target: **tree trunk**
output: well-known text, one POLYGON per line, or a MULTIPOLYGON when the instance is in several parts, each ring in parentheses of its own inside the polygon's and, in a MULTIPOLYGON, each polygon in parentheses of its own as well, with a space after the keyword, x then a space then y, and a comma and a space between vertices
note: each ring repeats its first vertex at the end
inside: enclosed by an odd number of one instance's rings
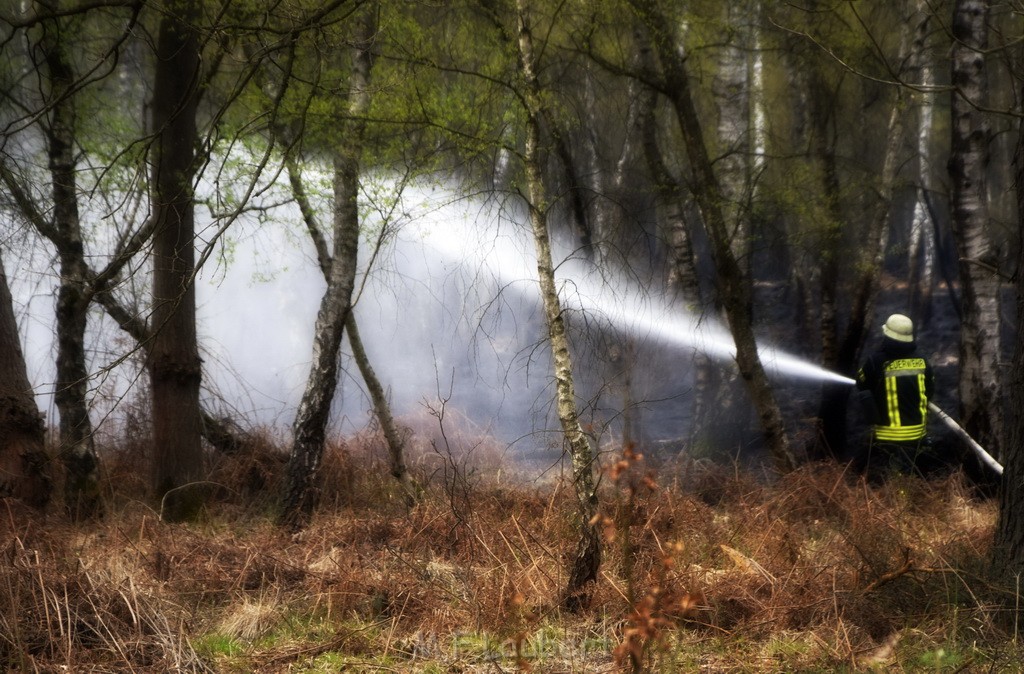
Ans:
MULTIPOLYGON (((637 249, 636 238, 640 229, 636 219, 628 215, 633 189, 637 183, 631 180, 638 157, 642 152, 646 109, 654 105, 655 94, 638 78, 631 78, 627 85, 628 110, 622 123, 623 139, 619 155, 612 170, 607 170, 601 160, 601 146, 608 141, 598 132, 604 119, 597 113, 601 110, 599 92, 592 64, 588 64, 583 76, 585 132, 583 145, 586 175, 590 177, 588 188, 593 196, 590 205, 593 239, 592 262, 600 269, 632 268, 637 249)), ((608 390, 617 400, 611 404, 621 408, 621 443, 623 447, 647 444, 642 405, 635 405, 633 369, 636 363, 636 346, 634 337, 621 333, 602 340, 601 377, 608 385, 608 390)), ((643 55, 637 52, 632 67, 639 69, 643 55)))
MULTIPOLYGON (((835 341, 835 350, 830 360, 823 360, 825 367, 839 373, 851 376, 855 373, 857 361, 870 327, 874 322, 874 308, 888 239, 893 187, 898 167, 899 151, 903 138, 903 118, 905 114, 902 89, 898 91, 898 98, 891 111, 885 153, 878 186, 880 201, 867 228, 850 291, 852 296, 846 327, 835 341)), ((822 437, 825 447, 819 454, 835 457, 844 456, 847 443, 847 409, 851 388, 848 384, 828 382, 823 384, 819 415, 822 425, 822 437)), ((839 325, 834 322, 830 328, 837 330, 839 325)), ((837 258, 840 251, 833 251, 837 258)))
MULTIPOLYGON (((1024 331, 1018 328, 1008 380, 1010 405, 1004 432, 1004 455, 1002 459, 1004 469, 999 497, 1000 507, 992 552, 993 569, 1008 581, 1020 578, 1024 571, 1024 331)), ((1018 202, 1018 240, 1024 242, 1024 121, 1019 125, 1015 163, 1016 198, 1018 202)), ((1024 315, 1024 244, 1017 247, 1016 310, 1018 326, 1024 315)))
POLYGON ((345 327, 353 353, 353 357, 369 391, 374 410, 388 449, 390 470, 391 474, 399 484, 405 505, 411 508, 417 501, 420 490, 410 475, 405 462, 405 434, 395 421, 385 391, 370 362, 359 333, 354 314, 350 313, 345 327))
POLYGON ((751 96, 749 59, 752 51, 748 41, 750 32, 748 23, 756 20, 744 3, 728 2, 721 6, 723 24, 729 28, 729 37, 718 50, 717 72, 711 86, 718 112, 717 135, 718 149, 716 163, 718 181, 721 187, 723 215, 733 226, 731 241, 732 254, 738 261, 746 283, 750 283, 750 226, 746 204, 752 195, 750 139, 751 111, 751 96))
MULTIPOLYGON (((822 246, 824 252, 821 271, 822 301, 821 333, 822 337, 822 363, 828 369, 852 377, 856 370, 858 357, 874 319, 874 308, 888 240, 893 189, 900 163, 905 123, 907 93, 904 88, 897 88, 888 121, 885 146, 876 187, 878 200, 863 234, 857 241, 857 257, 849 283, 849 312, 845 321, 841 320, 838 304, 842 269, 850 266, 840 233, 847 224, 840 198, 842 192, 836 162, 836 151, 831 124, 835 112, 833 107, 822 108, 820 102, 833 99, 820 78, 814 77, 817 84, 810 97, 819 103, 812 106, 814 150, 822 171, 823 188, 832 222, 822 246)), ((819 410, 822 446, 814 452, 821 458, 843 456, 847 442, 847 405, 851 389, 847 384, 828 382, 823 385, 819 410)), ((906 58, 913 23, 903 22, 898 62, 906 58)))
MULTIPOLYGON (((420 490, 409 473, 405 461, 405 434, 396 423, 383 386, 372 366, 361 339, 354 313, 350 312, 345 324, 354 359, 367 387, 389 454, 390 472, 400 485, 404 502, 409 508, 417 502, 420 490)), ((298 166, 293 157, 287 157, 286 161, 289 180, 293 194, 316 250, 319 265, 326 281, 330 280, 332 260, 327 243, 320 230, 314 210, 309 202, 298 166)))
POLYGON ((594 520, 598 502, 593 472, 595 457, 589 440, 583 430, 578 416, 570 350, 555 280, 547 221, 548 199, 542 173, 541 128, 543 109, 530 25, 524 0, 516 0, 519 65, 527 116, 525 154, 524 158, 530 217, 537 255, 539 282, 552 353, 556 390, 556 407, 572 464, 573 482, 577 499, 576 526, 578 538, 576 551, 572 560, 564 600, 567 610, 576 611, 589 604, 591 586, 597 577, 601 556, 600 536, 594 520))
MULTIPOLYGON (((760 20, 758 2, 739 2, 723 3, 721 20, 728 31, 728 37, 717 50, 715 75, 711 85, 714 103, 718 112, 714 163, 718 182, 722 191, 723 218, 729 225, 730 249, 741 275, 741 282, 752 296, 752 223, 750 219, 754 195, 752 142, 755 136, 753 126, 752 60, 755 54, 753 25, 760 20)), ((736 396, 732 392, 736 390, 736 374, 704 357, 697 359, 695 393, 701 413, 699 424, 716 431, 725 423, 734 423, 738 413, 736 396)), ((715 314, 722 315, 721 298, 716 298, 715 314)))
MULTIPOLYGON (((642 86, 635 99, 640 108, 642 145, 647 168, 654 188, 655 210, 659 225, 664 234, 668 252, 666 283, 669 291, 684 312, 702 312, 706 309, 702 295, 697 267, 697 257, 693 246, 691 233, 699 224, 699 216, 693 206, 693 200, 680 180, 671 173, 663 157, 658 137, 656 113, 657 92, 649 86, 642 86)), ((722 408, 722 369, 707 356, 696 351, 693 358, 693 374, 692 413, 688 435, 691 444, 698 440, 701 432, 711 425, 712 412, 722 408)), ((634 28, 638 70, 645 80, 654 74, 653 54, 646 29, 641 25, 634 28)))
POLYGON ((931 215, 927 200, 932 190, 932 142, 935 96, 930 90, 934 85, 933 66, 927 50, 927 39, 929 32, 931 15, 923 0, 916 0, 914 17, 916 21, 915 43, 911 50, 913 66, 917 72, 921 91, 918 95, 917 166, 918 185, 911 227, 908 255, 910 264, 909 281, 912 293, 910 311, 921 326, 927 325, 931 319, 933 293, 935 281, 936 243, 931 215))
POLYGON ((820 230, 819 256, 820 302, 820 321, 821 361, 826 368, 835 368, 838 358, 838 342, 839 336, 837 300, 840 272, 843 254, 840 247, 843 218, 841 199, 841 187, 838 173, 835 140, 835 101, 837 94, 832 89, 818 66, 813 66, 807 78, 809 93, 810 152, 821 180, 821 190, 828 221, 818 223, 820 230))
MULTIPOLYGON (((702 303, 696 256, 692 243, 691 228, 695 226, 694 218, 688 217, 688 208, 692 203, 692 196, 687 193, 681 181, 672 174, 665 162, 659 141, 656 111, 658 92, 648 85, 642 85, 636 93, 636 107, 638 108, 643 155, 654 189, 656 215, 663 229, 668 251, 667 275, 666 282, 670 290, 688 308, 700 308, 702 303)), ((640 23, 634 27, 635 61, 640 76, 646 81, 655 76, 654 55, 647 29, 640 23)))
POLYGON ((786 471, 793 469, 797 462, 792 452, 780 409, 758 353, 751 317, 752 296, 741 266, 734 254, 730 236, 731 228, 725 217, 723 192, 708 154, 700 122, 693 99, 687 72, 669 23, 654 0, 630 0, 649 29, 662 65, 665 91, 673 104, 693 171, 694 192, 711 245, 715 264, 717 291, 735 342, 737 366, 757 411, 766 444, 777 468, 786 471))
POLYGON ((68 35, 62 35, 59 19, 47 20, 39 45, 45 65, 40 71, 48 77, 51 102, 47 138, 53 204, 52 215, 53 227, 45 229, 57 249, 60 262, 60 281, 55 312, 57 341, 55 400, 60 420, 60 438, 59 455, 65 467, 65 507, 73 520, 89 518, 101 513, 98 457, 95 450, 87 397, 89 376, 86 366, 85 333, 91 296, 79 217, 75 159, 76 103, 74 92, 75 77, 66 54, 68 35))
POLYGON ((951 128, 952 133, 950 163, 952 224, 960 259, 959 270, 962 312, 959 390, 961 424, 970 435, 996 457, 1001 459, 1002 397, 1000 354, 999 253, 990 236, 987 203, 986 171, 988 162, 989 124, 979 106, 983 106, 987 92, 985 60, 988 43, 988 3, 984 0, 956 0, 953 21, 951 128))
POLYGON ((194 518, 203 504, 203 491, 200 484, 204 474, 199 400, 201 377, 195 318, 196 307, 193 277, 195 271, 193 182, 197 169, 194 152, 199 143, 196 122, 199 70, 199 45, 194 23, 200 9, 195 1, 166 0, 167 12, 160 21, 152 105, 155 140, 152 211, 157 223, 153 240, 153 302, 152 319, 153 339, 148 362, 152 390, 153 454, 153 488, 161 503, 161 515, 174 522, 194 518))
MULTIPOLYGON (((859 355, 867 336, 869 328, 874 322, 874 308, 888 240, 893 188, 898 170, 904 131, 905 94, 903 89, 897 89, 897 98, 891 109, 883 158, 877 188, 879 200, 859 247, 861 252, 850 287, 851 300, 848 319, 842 332, 834 320, 828 329, 836 331, 833 349, 823 361, 825 368, 853 377, 859 355)), ((844 453, 847 435, 846 410, 851 389, 847 384, 829 382, 823 385, 820 411, 826 452, 838 457, 844 453)), ((838 261, 841 251, 833 250, 830 256, 838 261)))
MULTIPOLYGON (((153 342, 152 332, 147 322, 124 306, 112 295, 104 289, 97 289, 94 299, 128 336, 130 336, 149 360, 153 342)), ((244 431, 240 431, 229 419, 215 417, 204 408, 200 408, 200 413, 203 438, 217 451, 227 454, 232 454, 240 451, 247 446, 248 440, 244 431)))
POLYGON ((324 447, 327 422, 338 379, 339 354, 344 328, 351 311, 351 298, 355 283, 359 230, 358 194, 360 166, 366 115, 370 104, 371 47, 376 28, 376 7, 372 2, 359 21, 349 86, 349 115, 341 135, 346 144, 336 149, 334 162, 333 251, 327 287, 321 301, 315 325, 311 368, 293 427, 293 444, 288 464, 281 523, 292 530, 304 528, 308 523, 319 501, 319 491, 316 484, 324 447))
POLYGON ((0 258, 0 496, 17 498, 34 507, 42 508, 50 501, 51 485, 48 468, 49 461, 44 448, 44 428, 43 419, 35 403, 20 342, 13 302, 2 263, 0 258))

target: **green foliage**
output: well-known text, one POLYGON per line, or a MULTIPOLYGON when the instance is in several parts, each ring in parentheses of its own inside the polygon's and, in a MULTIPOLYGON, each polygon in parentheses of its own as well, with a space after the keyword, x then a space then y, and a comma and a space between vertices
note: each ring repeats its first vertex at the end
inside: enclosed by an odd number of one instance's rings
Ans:
POLYGON ((238 640, 231 636, 218 633, 211 633, 200 637, 195 641, 194 646, 197 652, 204 657, 221 662, 235 658, 244 652, 244 646, 238 640))

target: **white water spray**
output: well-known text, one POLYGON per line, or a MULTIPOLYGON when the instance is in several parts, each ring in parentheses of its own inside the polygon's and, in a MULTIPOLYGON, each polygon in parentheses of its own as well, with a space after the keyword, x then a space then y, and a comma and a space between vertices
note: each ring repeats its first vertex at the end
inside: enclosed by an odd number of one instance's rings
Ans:
MULTIPOLYGON (((560 297, 565 307, 583 312, 589 321, 602 321, 615 330, 626 333, 639 340, 655 340, 661 343, 688 348, 718 360, 735 362, 736 347, 731 333, 715 319, 696 315, 622 276, 613 276, 584 259, 567 255, 556 266, 556 276, 560 285, 560 297)), ((422 243, 446 259, 474 270, 486 270, 501 288, 516 288, 525 292, 536 285, 536 257, 532 243, 509 221, 494 213, 486 213, 483 220, 498 223, 496 231, 483 226, 461 227, 449 220, 443 223, 431 217, 421 217, 403 236, 419 237, 422 243)), ((759 346, 759 358, 770 375, 846 383, 851 380, 775 347, 759 346)))
MULTIPOLYGON (((589 320, 601 320, 616 330, 628 333, 638 340, 652 339, 664 343, 687 348, 722 361, 735 361, 736 349, 732 334, 714 319, 694 315, 641 287, 640 283, 628 283, 624 278, 610 279, 606 273, 585 260, 568 255, 557 267, 556 275, 560 281, 561 298, 566 307, 582 311, 589 320)), ((487 213, 484 220, 499 223, 497 232, 478 227, 460 228, 450 220, 442 221, 429 217, 419 219, 413 231, 415 236, 445 259, 466 265, 475 270, 486 270, 502 288, 536 285, 536 259, 532 243, 498 214, 487 213)), ((758 349, 759 358, 768 374, 854 385, 854 380, 774 347, 761 345, 758 349)), ((928 404, 935 415, 967 442, 984 463, 1001 475, 1004 468, 955 421, 933 403, 928 404)), ((457 222, 480 222, 475 218, 465 218, 457 222)))
MULTIPOLYGON (((639 337, 656 339, 664 343, 691 348, 695 351, 722 361, 735 362, 736 348, 732 334, 722 325, 714 319, 694 315, 677 306, 650 295, 638 288, 627 287, 612 292, 598 282, 587 282, 596 272, 587 273, 582 264, 568 265, 567 274, 571 274, 576 291, 565 299, 586 311, 603 317, 613 326, 621 330, 626 330, 639 337)), ((774 347, 761 345, 758 349, 759 358, 768 374, 845 383, 847 378, 774 347)))

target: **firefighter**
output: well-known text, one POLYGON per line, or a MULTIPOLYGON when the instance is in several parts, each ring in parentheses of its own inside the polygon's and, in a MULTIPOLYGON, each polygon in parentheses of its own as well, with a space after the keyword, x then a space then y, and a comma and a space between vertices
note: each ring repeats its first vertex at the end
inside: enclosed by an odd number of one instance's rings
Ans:
POLYGON ((930 444, 927 433, 928 403, 934 388, 933 371, 927 360, 917 352, 912 319, 902 314, 892 314, 882 326, 883 340, 877 351, 870 355, 859 370, 856 383, 872 426, 869 445, 859 467, 873 478, 883 478, 892 473, 921 473, 921 459, 925 458, 930 444))

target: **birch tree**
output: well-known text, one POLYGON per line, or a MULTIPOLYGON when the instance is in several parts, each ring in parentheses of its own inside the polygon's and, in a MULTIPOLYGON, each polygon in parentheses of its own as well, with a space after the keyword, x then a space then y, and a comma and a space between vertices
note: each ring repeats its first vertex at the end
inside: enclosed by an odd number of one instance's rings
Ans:
POLYGON ((934 122, 936 108, 935 79, 933 57, 929 47, 929 30, 932 23, 932 15, 924 0, 917 0, 911 18, 915 27, 914 43, 911 49, 911 67, 919 87, 919 93, 914 94, 917 104, 916 163, 917 185, 908 248, 908 256, 910 264, 909 281, 913 294, 911 301, 911 315, 919 318, 921 325, 926 325, 931 317, 936 259, 936 241, 933 217, 932 195, 936 190, 933 177, 934 154, 933 150, 934 122))
MULTIPOLYGON (((407 507, 414 506, 421 492, 409 473, 405 458, 406 433, 400 428, 394 417, 383 385, 372 365, 363 343, 354 312, 350 311, 345 323, 345 328, 357 367, 367 387, 380 428, 388 449, 391 475, 395 478, 401 489, 403 501, 407 507)), ((317 254, 318 263, 326 281, 330 281, 333 262, 330 249, 306 192, 303 179, 297 161, 290 157, 285 159, 292 191, 317 254)))
MULTIPOLYGON (((874 309, 890 234, 890 223, 894 190, 900 165, 905 159, 902 152, 910 92, 902 86, 891 88, 880 162, 877 171, 877 178, 867 184, 871 200, 862 234, 854 239, 854 250, 851 254, 836 236, 830 237, 823 248, 821 329, 822 363, 827 369, 853 376, 864 343, 874 322, 874 309), (841 276, 843 268, 851 268, 845 290, 841 293, 841 276), (848 264, 851 257, 857 262, 853 265, 848 264), (842 316, 842 306, 848 307, 842 316)), ((820 117, 838 114, 838 110, 818 114, 815 132, 816 155, 822 165, 823 187, 833 224, 849 230, 856 215, 841 207, 843 193, 851 190, 842 184, 837 164, 838 148, 826 139, 837 136, 820 117)), ((819 412, 822 422, 825 452, 837 456, 844 454, 847 433, 846 405, 850 391, 848 385, 827 383, 822 388, 822 401, 819 412)), ((914 8, 909 1, 897 10, 907 19, 901 21, 900 44, 892 60, 900 65, 908 60, 915 24, 909 20, 914 8)))
POLYGON ((542 170, 544 158, 541 122, 544 116, 542 93, 537 74, 537 65, 530 13, 525 0, 516 0, 516 21, 519 74, 522 80, 521 100, 526 112, 526 135, 523 161, 525 170, 529 215, 537 256, 538 276, 552 355, 556 390, 556 406, 572 465, 572 475, 577 501, 576 526, 578 539, 566 589, 565 604, 571 611, 581 608, 589 602, 589 586, 596 580, 601 558, 600 536, 594 519, 597 512, 597 494, 594 479, 594 452, 589 439, 582 429, 578 414, 571 355, 555 279, 546 213, 550 205, 542 170))
POLYGON ((562 600, 564 606, 571 611, 580 610, 588 604, 601 561, 601 543, 596 521, 598 498, 594 476, 596 456, 590 440, 580 422, 571 350, 556 280, 551 245, 549 214, 553 204, 544 170, 551 153, 557 153, 559 140, 557 133, 544 133, 553 115, 544 97, 549 94, 539 77, 538 48, 534 41, 535 28, 533 9, 525 0, 507 4, 491 1, 484 3, 485 12, 506 51, 515 61, 515 71, 506 83, 522 113, 524 140, 520 156, 524 177, 524 197, 537 259, 537 269, 541 300, 551 354, 555 393, 555 408, 559 419, 564 448, 570 458, 576 506, 572 514, 576 539, 575 550, 569 562, 568 578, 562 600))
POLYGON ((1001 456, 1002 439, 999 435, 1003 422, 999 291, 1001 287, 998 250, 990 234, 986 172, 989 158, 990 127, 984 111, 987 89, 986 53, 988 46, 988 26, 989 4, 987 0, 956 0, 954 7, 952 26, 953 42, 951 57, 951 152, 948 164, 951 183, 951 217, 960 263, 961 306, 960 367, 958 386, 961 424, 969 434, 997 458, 1001 456))
POLYGON ((739 259, 735 255, 731 236, 736 224, 727 218, 726 199, 720 180, 709 153, 701 119, 698 114, 678 32, 678 23, 666 11, 664 4, 654 0, 629 0, 632 6, 649 31, 661 66, 660 79, 657 85, 672 104, 693 175, 693 190, 711 246, 715 269, 716 291, 735 343, 737 366, 757 411, 766 444, 776 466, 783 471, 790 470, 797 465, 778 404, 757 350, 751 315, 752 301, 751 289, 739 259))
POLYGON ((358 206, 359 180, 367 113, 371 100, 370 81, 373 63, 373 45, 377 27, 377 5, 371 2, 365 4, 353 26, 353 43, 347 93, 347 109, 333 151, 333 245, 330 272, 315 322, 311 364, 306 386, 293 425, 293 441, 287 468, 281 523, 290 528, 299 529, 307 525, 319 500, 317 479, 324 448, 325 434, 331 405, 337 385, 339 352, 345 325, 351 313, 351 299, 355 283, 360 221, 358 206))

